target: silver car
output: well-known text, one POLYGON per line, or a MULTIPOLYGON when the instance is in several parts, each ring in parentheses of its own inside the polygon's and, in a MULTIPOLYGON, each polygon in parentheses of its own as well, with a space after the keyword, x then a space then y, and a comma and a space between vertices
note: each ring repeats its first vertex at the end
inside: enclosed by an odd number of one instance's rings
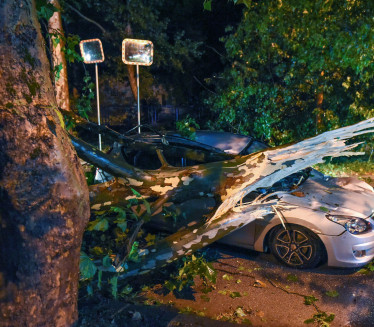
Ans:
MULTIPOLYGON (((285 178, 268 189, 259 189, 248 196, 246 200, 250 202, 255 200, 264 204, 275 197, 279 200, 273 209, 273 213, 251 223, 223 238, 220 242, 262 252, 270 250, 277 259, 286 265, 297 268, 312 268, 325 261, 329 266, 340 267, 356 267, 364 265, 374 258, 374 233, 373 226, 374 193, 373 188, 366 183, 354 178, 332 178, 310 168, 285 178)), ((267 149, 267 145, 251 137, 222 132, 196 131, 196 141, 187 141, 189 147, 197 147, 208 146, 220 153, 235 155, 244 155, 267 149)), ((208 214, 215 205, 213 197, 188 201, 174 209, 182 216, 185 205, 194 218, 208 214)), ((180 139, 174 134, 168 134, 163 136, 142 136, 148 143, 169 142, 180 147, 186 145, 186 139, 180 139)), ((150 162, 150 154, 139 153, 133 149, 132 156, 126 159, 141 168, 149 168, 144 166, 150 162), (145 160, 141 160, 144 155, 145 160)), ((174 159, 173 165, 192 165, 195 163, 188 163, 184 157, 174 159)), ((191 222, 178 218, 173 230, 191 222)), ((156 164, 152 169, 158 169, 156 164)), ((161 226, 159 220, 156 225, 161 226)))

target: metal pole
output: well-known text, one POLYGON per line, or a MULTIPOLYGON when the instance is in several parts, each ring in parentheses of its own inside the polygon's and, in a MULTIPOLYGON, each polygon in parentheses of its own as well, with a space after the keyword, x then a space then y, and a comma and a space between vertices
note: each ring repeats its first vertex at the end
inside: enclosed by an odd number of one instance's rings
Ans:
MULTIPOLYGON (((100 109, 99 92, 99 88, 98 71, 98 66, 96 62, 95 64, 96 82, 96 90, 97 108, 97 119, 99 127, 101 125, 100 116, 100 109)), ((99 149, 101 152, 102 148, 101 139, 101 134, 99 134, 99 149)))
POLYGON ((140 126, 141 122, 140 109, 140 104, 139 87, 139 65, 136 65, 137 69, 136 70, 137 86, 137 99, 138 115, 138 132, 140 135, 141 131, 140 126))

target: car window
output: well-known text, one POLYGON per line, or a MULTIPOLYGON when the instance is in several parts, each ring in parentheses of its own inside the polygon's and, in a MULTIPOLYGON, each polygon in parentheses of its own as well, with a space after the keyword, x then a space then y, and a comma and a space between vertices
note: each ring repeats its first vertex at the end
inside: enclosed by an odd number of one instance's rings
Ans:
POLYGON ((249 154, 257 152, 269 148, 267 145, 259 141, 254 140, 247 149, 246 148, 243 154, 249 154))
POLYGON ((140 169, 153 170, 159 169, 162 165, 158 157, 156 152, 152 149, 126 149, 122 148, 122 154, 127 163, 128 163, 140 169))

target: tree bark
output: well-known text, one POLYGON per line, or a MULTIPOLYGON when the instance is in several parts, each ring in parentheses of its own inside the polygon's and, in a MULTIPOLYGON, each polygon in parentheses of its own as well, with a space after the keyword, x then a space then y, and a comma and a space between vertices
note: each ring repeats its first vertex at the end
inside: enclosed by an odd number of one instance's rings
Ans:
MULTIPOLYGON (((64 31, 62 25, 61 12, 57 10, 53 15, 48 22, 48 33, 59 33, 61 36, 59 42, 56 47, 53 44, 53 40, 57 38, 51 35, 51 42, 50 47, 52 54, 52 59, 53 67, 57 67, 62 64, 62 67, 59 73, 59 78, 55 78, 54 84, 57 103, 58 107, 59 107, 65 110, 70 110, 70 103, 68 83, 67 69, 67 65, 65 56, 65 52, 62 50, 65 46, 64 37, 64 31)), ((58 0, 50 0, 50 3, 60 10, 61 8, 58 0)))
MULTIPOLYGON (((133 95, 135 100, 136 103, 137 101, 137 83, 135 71, 135 66, 133 65, 127 65, 128 75, 130 86, 133 95)), ((132 29, 130 23, 128 23, 125 29, 125 33, 130 37, 134 36, 133 35, 132 29)))
POLYGON ((43 45, 44 43, 36 16, 35 3, 30 0, 5 0, 0 2, 0 215, 0 326, 72 326, 77 320, 77 301, 79 262, 79 253, 83 231, 89 217, 88 192, 85 179, 78 159, 69 139, 64 130, 62 116, 58 111, 50 76, 50 69, 43 45))

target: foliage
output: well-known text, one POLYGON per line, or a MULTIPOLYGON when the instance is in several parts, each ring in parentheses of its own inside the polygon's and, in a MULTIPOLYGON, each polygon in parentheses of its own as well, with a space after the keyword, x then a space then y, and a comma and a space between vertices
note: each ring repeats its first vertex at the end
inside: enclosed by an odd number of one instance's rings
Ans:
POLYGON ((199 256, 191 255, 192 256, 187 256, 181 259, 183 266, 179 270, 177 275, 170 275, 171 279, 166 282, 165 286, 168 290, 173 291, 175 290, 180 291, 184 288, 194 285, 194 277, 198 276, 202 279, 205 284, 212 283, 216 283, 216 272, 212 266, 203 256, 199 256))
POLYGON ((314 168, 321 172, 325 174, 333 177, 346 176, 358 175, 373 174, 374 172, 374 163, 366 161, 362 161, 355 158, 355 160, 337 161, 336 160, 322 164, 315 165, 314 168))
POLYGON ((363 267, 363 268, 359 270, 359 273, 364 274, 370 274, 374 272, 374 261, 372 261, 370 262, 363 267))
POLYGON ((312 305, 317 301, 319 300, 313 296, 304 296, 304 304, 308 305, 312 305))
POLYGON ((95 97, 94 89, 95 85, 92 81, 90 76, 87 72, 83 79, 84 85, 82 89, 82 93, 78 99, 77 98, 76 107, 78 114, 82 117, 88 119, 88 115, 92 110, 91 104, 95 97))
POLYGON ((43 19, 47 21, 53 16, 54 12, 57 12, 58 10, 56 7, 47 0, 36 0, 36 7, 38 19, 43 19))
POLYGON ((187 116, 187 117, 181 120, 176 122, 176 128, 180 133, 183 137, 190 138, 188 139, 195 140, 196 138, 196 129, 197 129, 201 128, 194 118, 187 116))
POLYGON ((339 296, 339 292, 335 290, 330 290, 332 291, 327 291, 325 294, 330 297, 337 297, 339 296))
POLYGON ((54 30, 53 32, 49 33, 49 37, 51 37, 54 48, 55 47, 59 44, 63 42, 64 46, 62 50, 65 54, 65 58, 68 63, 72 63, 84 61, 80 54, 76 51, 76 47, 78 46, 80 41, 80 37, 78 35, 74 35, 70 34, 66 37, 62 32, 58 30, 54 30))
POLYGON ((280 144, 309 137, 317 133, 361 120, 373 116, 373 96, 374 68, 372 64, 374 49, 370 45, 374 40, 374 31, 371 27, 374 10, 374 4, 360 1, 278 1, 266 0, 250 2, 249 8, 244 11, 242 20, 237 29, 228 28, 229 35, 222 39, 226 49, 226 70, 216 79, 212 79, 211 85, 215 87, 217 95, 210 96, 206 103, 217 117, 213 123, 215 128, 227 129, 245 134, 250 133, 273 144, 280 144))
POLYGON ((305 324, 317 323, 319 327, 329 327, 331 322, 334 320, 335 316, 334 314, 328 314, 325 312, 319 312, 311 316, 313 317, 304 321, 305 324))
MULTIPOLYGON (((123 207, 111 207, 98 211, 94 211, 91 220, 87 226, 82 246, 80 266, 81 283, 86 286, 86 290, 89 294, 93 294, 97 290, 109 291, 114 298, 121 296, 127 296, 132 292, 132 288, 127 285, 121 289, 121 286, 118 278, 122 272, 126 272, 128 261, 139 262, 141 253, 140 248, 153 245, 160 237, 141 230, 132 246, 126 262, 119 268, 113 267, 113 261, 115 254, 119 252, 125 241, 129 236, 130 226, 138 221, 140 213, 144 207, 146 212, 141 217, 147 222, 150 218, 150 204, 136 191, 132 189, 135 198, 128 200, 127 206, 123 207), (104 282, 108 287, 101 288, 104 282)), ((180 260, 177 267, 178 274, 171 274, 165 285, 170 291, 175 290, 180 291, 184 288, 193 285, 195 276, 199 276, 203 281, 207 285, 216 281, 216 273, 212 266, 203 256, 191 255, 180 260)), ((171 214, 170 210, 166 210, 172 218, 176 214, 171 214)))

